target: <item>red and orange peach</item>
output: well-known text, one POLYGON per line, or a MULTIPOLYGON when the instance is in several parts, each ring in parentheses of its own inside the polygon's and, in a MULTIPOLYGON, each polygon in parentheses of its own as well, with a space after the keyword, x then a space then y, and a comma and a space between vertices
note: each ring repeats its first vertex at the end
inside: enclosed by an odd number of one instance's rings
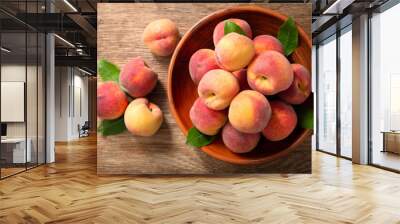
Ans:
POLYGON ((116 119, 122 116, 128 104, 127 98, 124 92, 120 88, 117 82, 111 81, 105 81, 107 82, 102 82, 98 84, 97 91, 97 115, 100 119, 104 119, 109 120, 116 119))
POLYGON ((145 27, 143 34, 143 38, 144 42, 153 54, 160 56, 167 56, 171 55, 176 47, 179 40, 179 32, 177 27, 175 23, 168 19, 160 19, 152 22, 145 27))
POLYGON ((284 51, 283 46, 279 40, 273 36, 269 35, 260 35, 256 37, 255 37, 253 41, 255 48, 256 54, 259 54, 265 51, 273 50, 278 52, 282 54, 284 54, 284 51))
POLYGON ((224 70, 220 69, 216 69, 208 72, 204 75, 200 82, 198 86, 198 93, 200 97, 203 101, 210 109, 217 110, 222 110, 229 106, 232 99, 236 96, 240 89, 239 84, 237 80, 233 74, 224 70))
POLYGON ((215 26, 213 33, 213 42, 215 47, 219 41, 225 34, 224 30, 226 21, 229 21, 234 23, 240 27, 246 35, 247 37, 251 39, 252 37, 252 31, 250 26, 245 20, 234 18, 233 18, 226 20, 222 21, 215 26))
POLYGON ((245 153, 250 151, 256 147, 259 141, 260 137, 260 133, 248 134, 250 133, 244 133, 237 130, 228 122, 224 127, 222 131, 222 139, 226 147, 232 151, 232 152, 239 153, 245 153))
POLYGON ((226 111, 220 111, 209 109, 205 104, 201 98, 197 98, 197 99, 192 106, 189 113, 190 118, 193 124, 198 130, 204 134, 209 135, 216 135, 222 127, 223 127, 227 120, 226 111))
POLYGON ((288 89, 291 84, 293 80, 293 71, 292 67, 290 63, 286 57, 280 53, 276 51, 265 51, 258 55, 251 63, 248 68, 247 73, 248 83, 251 88, 265 95, 273 95, 284 90, 288 89))
POLYGON ((192 79, 195 84, 198 85, 198 84, 204 75, 209 71, 214 69, 218 69, 219 67, 217 63, 215 53, 213 50, 209 49, 198 49, 191 57, 189 63, 189 72, 192 79))
POLYGON ((297 124, 297 116, 292 106, 282 101, 276 100, 270 102, 271 107, 272 111, 272 115, 270 120, 268 124, 262 132, 266 139, 273 141, 279 141, 284 139, 288 137, 292 133, 295 128, 297 124))
POLYGON ((143 97, 149 93, 153 90, 157 83, 157 74, 148 67, 147 67, 145 63, 141 57, 136 57, 131 59, 128 63, 124 65, 120 74, 120 84, 123 90, 127 92, 130 96, 135 97, 143 97))
POLYGON ((308 70, 303 66, 299 64, 292 64, 292 66, 294 74, 294 79, 290 87, 286 90, 280 93, 279 92, 279 97, 286 102, 292 104, 296 105, 301 104, 308 98, 311 92, 311 76, 308 70))
POLYGON ((260 93, 256 91, 252 90, 244 90, 237 95, 232 101, 230 106, 228 115, 229 121, 235 129, 241 132, 248 133, 257 133, 262 131, 267 125, 271 115, 271 109, 268 101, 266 97, 260 93))
POLYGON ((218 43, 215 49, 216 58, 218 63, 220 67, 226 70, 231 72, 239 70, 247 66, 253 58, 255 54, 255 49, 252 40, 245 36, 234 32, 233 32, 224 36, 218 43))

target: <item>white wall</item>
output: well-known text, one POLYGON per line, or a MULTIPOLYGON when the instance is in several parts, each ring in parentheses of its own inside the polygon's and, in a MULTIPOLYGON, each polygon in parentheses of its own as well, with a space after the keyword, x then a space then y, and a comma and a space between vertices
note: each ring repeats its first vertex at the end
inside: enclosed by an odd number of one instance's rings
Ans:
POLYGON ((55 141, 70 141, 79 138, 78 125, 83 125, 88 119, 88 78, 81 72, 75 68, 67 67, 56 67, 55 76, 55 131, 55 141))
MULTIPOLYGON (((5 122, 7 125, 7 138, 25 138, 25 134, 29 140, 30 146, 32 153, 33 162, 37 162, 35 158, 39 158, 39 163, 44 163, 44 151, 45 146, 44 137, 45 133, 44 126, 45 123, 44 118, 44 92, 43 86, 44 86, 42 68, 30 65, 25 68, 25 64, 3 64, 1 67, 1 81, 10 82, 22 82, 26 83, 26 105, 22 109, 24 114, 26 109, 27 120, 22 122, 5 122), (38 157, 36 153, 40 153, 38 157)), ((1 108, 1 110, 8 110, 11 108, 1 108)))
POLYGON ((68 93, 69 80, 68 71, 68 67, 56 67, 55 70, 55 96, 54 94, 55 100, 55 114, 54 112, 55 118, 55 141, 68 141, 68 115, 69 117, 68 106, 69 108, 68 102, 69 98, 68 93))
MULTIPOLYGON (((1 81, 5 81, 14 82, 14 81, 21 82, 26 82, 25 78, 26 72, 25 63, 24 65, 14 64, 6 64, 1 66, 1 81)), ((8 137, 25 137, 25 122, 7 122, 7 133, 8 137)), ((28 88, 27 98, 27 103, 29 104, 34 101, 34 105, 29 105, 36 107, 36 88, 28 88), (33 92, 28 91, 32 90, 33 92)), ((32 113, 28 113, 28 122, 32 122, 33 120, 36 125, 37 115, 32 113)), ((27 69, 28 74, 36 74, 36 67, 32 66, 28 66, 27 69)), ((31 80, 29 75, 29 84, 36 86, 36 80, 31 80)), ((28 128, 33 126, 33 124, 28 124, 28 128)), ((0 108, 3 110, 7 110, 7 108, 0 108)), ((34 128, 36 131, 36 126, 34 128)), ((29 138, 29 132, 28 135, 29 138)))

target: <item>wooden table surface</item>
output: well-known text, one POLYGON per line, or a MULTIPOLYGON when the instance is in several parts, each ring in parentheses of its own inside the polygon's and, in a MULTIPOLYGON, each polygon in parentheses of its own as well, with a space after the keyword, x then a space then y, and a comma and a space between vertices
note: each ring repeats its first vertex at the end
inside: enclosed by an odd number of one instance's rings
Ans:
MULTIPOLYGON (((97 143, 97 171, 99 175, 120 174, 130 174, 134 175, 147 174, 224 174, 247 173, 311 173, 311 138, 286 157, 266 164, 254 166, 242 166, 234 165, 214 159, 196 148, 187 146, 185 142, 185 137, 176 124, 168 108, 166 88, 167 84, 167 73, 170 57, 157 57, 151 54, 142 41, 142 33, 146 25, 154 20, 162 18, 169 18, 177 23, 181 36, 201 18, 213 12, 235 4, 227 3, 99 3, 98 7, 98 59, 106 59, 120 66, 124 65, 130 58, 141 56, 146 62, 159 75, 159 82, 154 92, 147 97, 159 106, 164 113, 164 122, 158 133, 151 138, 135 137, 127 132, 118 135, 106 137, 98 136, 97 143)), ((272 4, 262 3, 261 5, 293 17, 300 26, 310 35, 311 21, 311 4, 272 4)))

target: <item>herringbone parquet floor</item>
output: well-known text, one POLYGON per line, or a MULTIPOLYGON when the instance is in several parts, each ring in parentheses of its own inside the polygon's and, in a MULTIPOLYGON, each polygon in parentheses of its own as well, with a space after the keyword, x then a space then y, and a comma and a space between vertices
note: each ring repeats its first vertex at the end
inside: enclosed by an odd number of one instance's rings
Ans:
POLYGON ((335 223, 371 223, 375 224, 400 223, 400 175, 367 166, 352 165, 351 162, 318 152, 313 153, 313 175, 249 175, 222 177, 130 177, 123 176, 113 177, 96 177, 96 139, 91 137, 80 141, 57 145, 57 163, 43 166, 19 175, 0 181, 0 223, 165 223, 169 224, 186 223, 335 223))

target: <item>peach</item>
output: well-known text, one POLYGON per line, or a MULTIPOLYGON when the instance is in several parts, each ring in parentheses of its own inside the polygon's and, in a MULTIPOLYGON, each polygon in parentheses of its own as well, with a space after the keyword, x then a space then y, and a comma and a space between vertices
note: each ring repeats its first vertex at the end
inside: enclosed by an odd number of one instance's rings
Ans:
POLYGON ((292 66, 294 74, 294 79, 290 87, 286 90, 280 93, 279 92, 279 97, 286 102, 292 104, 299 105, 297 104, 302 104, 309 96, 311 92, 311 76, 308 70, 303 66, 299 64, 292 64, 292 66))
POLYGON ((208 72, 204 75, 200 82, 198 86, 198 93, 201 98, 208 108, 215 110, 222 110, 229 106, 232 99, 236 96, 240 89, 239 84, 237 80, 233 74, 224 70, 220 69, 216 69, 208 72))
POLYGON ((230 71, 234 71, 239 70, 247 66, 253 58, 255 54, 255 49, 252 40, 245 36, 234 32, 226 35, 219 41, 215 49, 217 61, 220 67, 226 70, 230 71))
POLYGON ((97 114, 98 118, 103 119, 109 120, 116 119, 122 116, 128 104, 127 98, 124 92, 120 88, 117 82, 111 81, 105 81, 107 82, 102 82, 98 84, 97 91, 97 114))
POLYGON ((256 37, 255 37, 253 41, 255 48, 256 54, 259 54, 265 51, 273 50, 278 52, 282 54, 284 54, 284 51, 283 46, 279 40, 273 36, 267 35, 260 35, 256 37))
POLYGON ((157 74, 148 67, 147 67, 145 63, 141 57, 136 57, 131 59, 128 63, 124 65, 120 74, 119 81, 120 79, 120 84, 123 90, 133 97, 143 97, 149 93, 153 90, 157 83, 157 74))
POLYGON ((209 135, 216 135, 226 122, 227 120, 226 111, 220 111, 209 109, 205 104, 201 98, 198 98, 191 107, 189 115, 191 120, 193 124, 198 130, 204 134, 209 135))
POLYGON ((260 137, 260 133, 248 134, 250 133, 244 133, 237 130, 228 122, 224 127, 222 131, 222 139, 226 147, 232 151, 232 152, 239 153, 245 153, 250 151, 256 147, 259 141, 260 137))
POLYGON ((295 128, 297 124, 297 116, 292 106, 280 100, 270 101, 272 111, 272 115, 270 120, 268 124, 262 132, 266 139, 273 141, 279 141, 284 139, 290 135, 295 128))
POLYGON ((253 134, 256 133, 261 132, 267 125, 271 115, 271 109, 268 101, 266 97, 260 93, 256 91, 252 90, 244 90, 237 95, 232 101, 229 110, 228 115, 229 121, 235 129, 241 132, 253 134))
POLYGON ((240 89, 241 90, 246 90, 250 89, 250 88, 248 84, 247 77, 247 69, 243 69, 233 72, 232 73, 237 79, 239 83, 240 89))
POLYGON ((194 53, 191 57, 189 63, 189 72, 192 79, 197 86, 203 76, 209 71, 214 69, 218 69, 219 67, 216 60, 215 53, 213 50, 209 49, 200 49, 194 53))
POLYGON ((124 117, 124 121, 128 131, 135 135, 140 136, 151 136, 155 134, 159 129, 163 121, 163 113, 157 105, 150 103, 147 99, 143 98, 137 98, 131 102, 126 109, 124 117))
POLYGON ((214 29, 213 34, 213 42, 215 47, 219 41, 225 34, 224 29, 226 21, 229 21, 234 23, 239 26, 243 30, 247 37, 251 39, 252 37, 252 31, 250 26, 246 21, 241 19, 232 18, 230 19, 219 22, 214 29))
POLYGON ((248 68, 247 73, 248 83, 251 88, 265 95, 273 95, 277 93, 287 89, 291 84, 293 80, 293 71, 292 67, 290 63, 286 57, 280 53, 275 51, 265 51, 258 55, 251 63, 248 68))
POLYGON ((158 56, 167 56, 171 55, 176 47, 179 40, 179 32, 177 27, 175 23, 168 19, 160 19, 152 22, 145 27, 143 34, 143 40, 145 44, 150 50, 154 54, 158 56))

